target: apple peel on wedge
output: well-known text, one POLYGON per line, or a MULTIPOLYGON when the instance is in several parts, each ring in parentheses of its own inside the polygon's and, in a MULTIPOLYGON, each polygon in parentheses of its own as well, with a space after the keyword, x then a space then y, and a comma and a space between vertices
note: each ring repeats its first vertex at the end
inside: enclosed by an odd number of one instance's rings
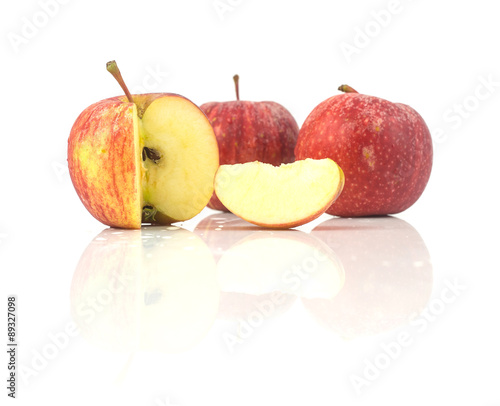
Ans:
POLYGON ((344 175, 342 170, 332 159, 326 158, 317 160, 313 159, 306 159, 277 167, 257 161, 241 164, 221 165, 216 174, 214 184, 216 195, 225 206, 234 214, 249 222, 263 227, 284 229, 298 226, 313 220, 323 214, 339 196, 344 184, 344 175))

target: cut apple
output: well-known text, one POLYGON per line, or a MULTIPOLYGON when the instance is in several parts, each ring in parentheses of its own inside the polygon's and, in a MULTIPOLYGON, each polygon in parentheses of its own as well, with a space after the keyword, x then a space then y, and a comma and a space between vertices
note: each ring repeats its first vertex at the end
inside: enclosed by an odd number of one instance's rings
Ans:
POLYGON ((167 224, 192 218, 206 206, 212 195, 214 175, 219 165, 219 156, 217 142, 211 124, 201 110, 189 100, 177 94, 164 93, 131 95, 126 86, 114 61, 106 66, 124 90, 126 97, 116 97, 100 101, 90 106, 81 113, 72 128, 68 145, 68 168, 75 188, 84 205, 95 218, 108 226, 126 228, 140 228, 142 223, 167 224))
POLYGON ((234 214, 249 222, 260 226, 272 228, 290 228, 304 224, 318 217, 325 212, 341 193, 344 183, 344 176, 342 170, 333 160, 327 158, 318 160, 306 159, 277 167, 257 161, 243 164, 221 165, 218 170, 215 177, 215 193, 223 204, 234 214))

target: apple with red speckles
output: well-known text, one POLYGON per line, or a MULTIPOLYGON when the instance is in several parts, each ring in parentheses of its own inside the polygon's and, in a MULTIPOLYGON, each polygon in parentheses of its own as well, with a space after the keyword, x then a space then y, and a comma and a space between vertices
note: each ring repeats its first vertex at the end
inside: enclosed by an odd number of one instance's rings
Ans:
POLYGON ((421 116, 412 108, 404 104, 390 102, 384 99, 359 93, 349 86, 343 85, 338 88, 345 93, 330 98, 319 104, 306 119, 299 133, 295 153, 297 160, 331 158, 343 169, 345 176, 345 184, 342 194, 327 211, 327 213, 343 217, 350 217, 395 214, 404 211, 415 203, 424 191, 430 176, 433 158, 433 148, 429 129, 421 116))
MULTIPOLYGON (((289 111, 284 107, 276 102, 266 101, 261 102, 241 101, 239 97, 239 76, 235 74, 234 79, 237 100, 225 102, 209 102, 200 106, 212 124, 218 143, 220 164, 233 164, 257 161, 278 166, 283 163, 294 163, 294 151, 299 131, 298 125, 289 111)), ((220 201, 214 192, 208 206, 214 210, 229 211, 220 201)))

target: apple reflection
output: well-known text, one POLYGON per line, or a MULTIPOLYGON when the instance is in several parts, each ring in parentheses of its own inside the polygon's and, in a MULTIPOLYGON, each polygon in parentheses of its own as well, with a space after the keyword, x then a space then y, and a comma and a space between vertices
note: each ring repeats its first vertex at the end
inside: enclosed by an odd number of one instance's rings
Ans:
POLYGON ((91 242, 82 255, 73 277, 71 288, 71 313, 86 340, 100 347, 110 350, 130 352, 140 350, 176 353, 190 349, 203 339, 216 319, 220 293, 214 261, 210 251, 202 240, 190 231, 171 226, 167 227, 146 227, 140 230, 128 230, 106 229, 91 242))
POLYGON ((261 228, 246 221, 228 212, 221 212, 206 217, 199 222, 195 228, 194 233, 200 236, 212 252, 216 263, 220 258, 230 247, 243 238, 261 230, 261 228))
POLYGON ((312 230, 311 234, 323 241, 336 253, 345 271, 345 284, 341 292, 333 299, 302 299, 306 309, 323 325, 345 338, 373 335, 391 330, 406 323, 424 309, 430 297, 432 289, 433 273, 429 254, 424 242, 419 234, 411 225, 400 219, 393 217, 354 218, 336 218, 325 221, 312 230))
POLYGON ((266 318, 282 314, 289 309, 298 297, 332 299, 340 290, 344 282, 344 271, 334 252, 324 243, 313 236, 297 230, 269 230, 255 226, 229 213, 220 213, 208 217, 201 221, 195 230, 210 246, 217 262, 217 277, 221 292, 221 297, 218 318, 225 320, 245 320, 257 312, 263 313, 266 318))

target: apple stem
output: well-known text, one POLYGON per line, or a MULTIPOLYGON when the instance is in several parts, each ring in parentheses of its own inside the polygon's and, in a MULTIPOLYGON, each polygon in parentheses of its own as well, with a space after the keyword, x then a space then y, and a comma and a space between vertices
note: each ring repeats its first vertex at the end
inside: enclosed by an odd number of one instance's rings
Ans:
POLYGON ((119 84, 126 95, 130 103, 134 103, 134 101, 131 94, 128 89, 123 79, 120 71, 116 62, 115 60, 108 62, 107 61, 106 68, 112 75, 116 80, 119 84))
POLYGON ((237 74, 233 76, 234 83, 235 85, 236 97, 238 101, 240 100, 239 93, 239 75, 237 74))
POLYGON ((346 84, 339 86, 338 90, 341 91, 345 93, 359 93, 356 90, 348 85, 344 85, 346 84))

